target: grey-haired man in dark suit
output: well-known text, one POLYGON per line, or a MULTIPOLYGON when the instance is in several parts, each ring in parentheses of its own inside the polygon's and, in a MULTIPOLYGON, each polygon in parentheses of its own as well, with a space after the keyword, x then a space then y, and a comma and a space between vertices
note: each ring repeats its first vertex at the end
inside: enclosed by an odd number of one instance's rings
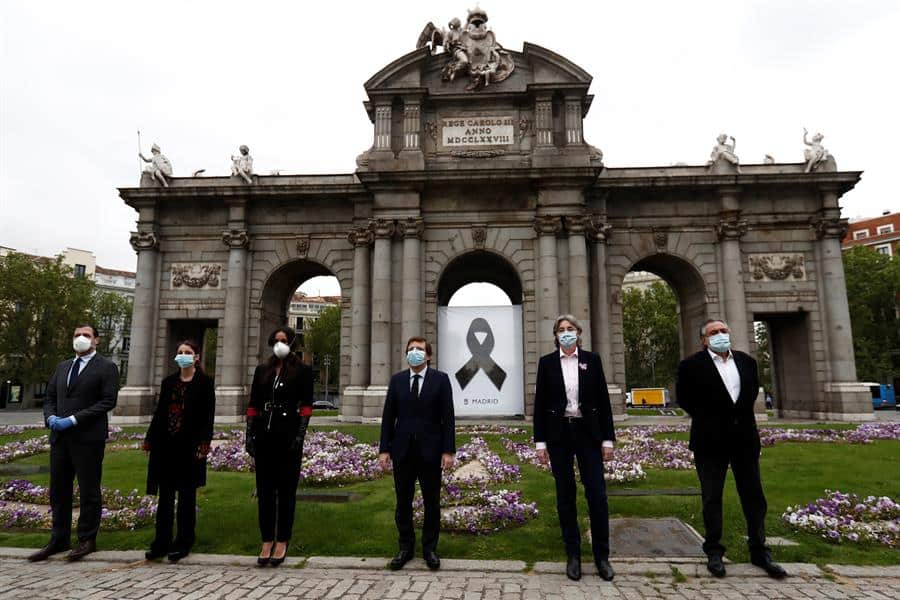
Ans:
POLYGON ((52 528, 51 539, 45 547, 28 557, 30 561, 42 561, 53 555, 71 548, 73 481, 77 477, 80 490, 80 511, 77 527, 78 544, 67 555, 67 560, 77 560, 96 550, 96 537, 100 524, 102 502, 100 486, 105 445, 108 434, 108 412, 116 406, 119 383, 119 373, 114 363, 96 352, 98 336, 94 326, 85 325, 75 328, 73 336, 74 357, 59 364, 48 383, 43 409, 45 422, 50 429, 50 497, 52 512, 52 528))

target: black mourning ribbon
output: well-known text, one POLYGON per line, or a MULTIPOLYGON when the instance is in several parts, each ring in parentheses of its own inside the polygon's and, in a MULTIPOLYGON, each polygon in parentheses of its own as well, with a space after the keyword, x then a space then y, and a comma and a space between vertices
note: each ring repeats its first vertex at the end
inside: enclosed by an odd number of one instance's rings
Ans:
POLYGON ((506 372, 490 357, 495 342, 493 333, 487 320, 483 318, 476 318, 471 323, 466 338, 467 345, 472 355, 470 359, 457 371, 455 375, 462 389, 465 389, 480 369, 484 371, 499 392, 507 376, 506 372), (475 334, 479 332, 487 334, 483 342, 480 344, 475 334))

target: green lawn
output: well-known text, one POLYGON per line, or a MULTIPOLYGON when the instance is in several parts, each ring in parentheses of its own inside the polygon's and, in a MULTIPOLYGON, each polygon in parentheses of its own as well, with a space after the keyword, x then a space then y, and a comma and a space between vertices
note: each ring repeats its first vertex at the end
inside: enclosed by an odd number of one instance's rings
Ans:
MULTIPOLYGON (((900 551, 868 546, 830 544, 811 535, 792 532, 779 519, 787 505, 809 502, 824 495, 824 489, 900 497, 900 442, 882 441, 867 445, 812 443, 790 443, 764 449, 761 464, 769 508, 767 533, 787 536, 799 542, 799 546, 773 549, 777 560, 821 563, 900 564, 900 551)), ((360 500, 344 504, 299 502, 291 553, 295 555, 389 556, 396 550, 396 532, 393 521, 394 497, 391 478, 343 487, 360 495, 360 500)), ((555 509, 555 495, 551 475, 526 464, 521 482, 507 486, 524 490, 525 500, 538 502, 540 517, 520 528, 489 536, 475 537, 459 534, 441 534, 441 555, 456 558, 508 558, 528 561, 561 560, 564 556, 555 509)), ((259 548, 253 474, 209 472, 208 485, 200 491, 196 552, 252 554, 259 548)), ((702 532, 699 496, 610 497, 611 516, 678 517, 702 532)), ((104 466, 104 486, 124 489, 143 488, 147 458, 139 451, 108 452, 104 466)), ((731 477, 725 491, 725 544, 733 561, 747 561, 743 517, 731 477)), ((644 489, 699 487, 694 471, 649 471, 647 480, 629 487, 644 489)), ((152 538, 152 526, 135 532, 102 532, 99 541, 103 549, 145 549, 152 538)), ((0 532, 0 545, 38 547, 47 541, 47 533, 0 532)), ((312 426, 323 431, 338 429, 367 442, 377 441, 379 428, 371 425, 312 426)), ((517 460, 502 449, 499 436, 489 435, 484 438, 509 463, 517 460)), ((47 464, 47 454, 16 461, 22 464, 47 464)), ((49 475, 45 473, 29 477, 35 483, 48 484, 49 475)), ((586 521, 586 505, 581 497, 578 512, 586 521)), ((527 441, 528 433, 512 437, 527 441)), ((459 436, 458 443, 467 442, 468 436, 459 436)))

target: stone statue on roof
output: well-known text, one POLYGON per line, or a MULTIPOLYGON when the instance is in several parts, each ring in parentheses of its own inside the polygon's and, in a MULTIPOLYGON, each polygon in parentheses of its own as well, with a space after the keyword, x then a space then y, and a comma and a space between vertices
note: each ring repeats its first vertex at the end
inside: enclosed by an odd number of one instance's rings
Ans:
POLYGON ((444 47, 444 54, 448 55, 448 61, 442 70, 441 76, 444 81, 453 81, 459 73, 469 74, 471 81, 465 90, 470 91, 482 89, 493 83, 499 83, 510 76, 515 66, 512 57, 496 41, 494 33, 485 26, 488 20, 486 12, 479 7, 469 11, 465 27, 462 29, 460 20, 455 18, 450 21, 447 30, 438 30, 431 21, 426 25, 417 42, 417 48, 429 46, 433 55, 438 45, 444 47))
POLYGON ((804 128, 803 140, 804 144, 809 147, 804 149, 805 171, 806 173, 816 170, 832 157, 822 144, 824 138, 823 134, 817 132, 812 136, 811 141, 808 138, 808 130, 804 128))
POLYGON ((165 187, 169 187, 168 179, 172 177, 173 172, 171 163, 166 156, 162 154, 159 146, 154 143, 151 148, 151 158, 147 158, 143 154, 139 152, 139 156, 144 162, 151 163, 145 168, 145 172, 149 173, 153 179, 159 182, 165 187))
POLYGON ((249 153, 249 147, 242 144, 239 148, 240 155, 231 155, 232 165, 232 175, 240 176, 246 183, 250 184, 254 183, 250 176, 253 174, 253 160, 249 153))

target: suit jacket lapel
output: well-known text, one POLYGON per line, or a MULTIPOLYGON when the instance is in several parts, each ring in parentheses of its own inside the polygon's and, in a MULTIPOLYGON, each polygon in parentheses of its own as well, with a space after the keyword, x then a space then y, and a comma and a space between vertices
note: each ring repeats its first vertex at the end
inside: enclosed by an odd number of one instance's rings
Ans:
POLYGON ((564 376, 562 371, 561 360, 557 351, 551 362, 554 374, 558 382, 558 396, 563 407, 567 404, 567 400, 564 376))
POLYGON ((577 371, 578 375, 578 396, 579 410, 584 404, 585 395, 584 394, 587 370, 581 368, 581 364, 586 364, 586 359, 579 349, 578 358, 578 367, 577 371))
MULTIPOLYGON (((67 386, 67 392, 71 392, 76 388, 87 371, 89 371, 96 361, 99 356, 95 354, 92 359, 85 364, 82 365, 79 371, 78 378, 69 386, 67 386)), ((73 358, 68 369, 67 374, 67 379, 70 372, 71 372, 71 365, 75 362, 73 358)))

